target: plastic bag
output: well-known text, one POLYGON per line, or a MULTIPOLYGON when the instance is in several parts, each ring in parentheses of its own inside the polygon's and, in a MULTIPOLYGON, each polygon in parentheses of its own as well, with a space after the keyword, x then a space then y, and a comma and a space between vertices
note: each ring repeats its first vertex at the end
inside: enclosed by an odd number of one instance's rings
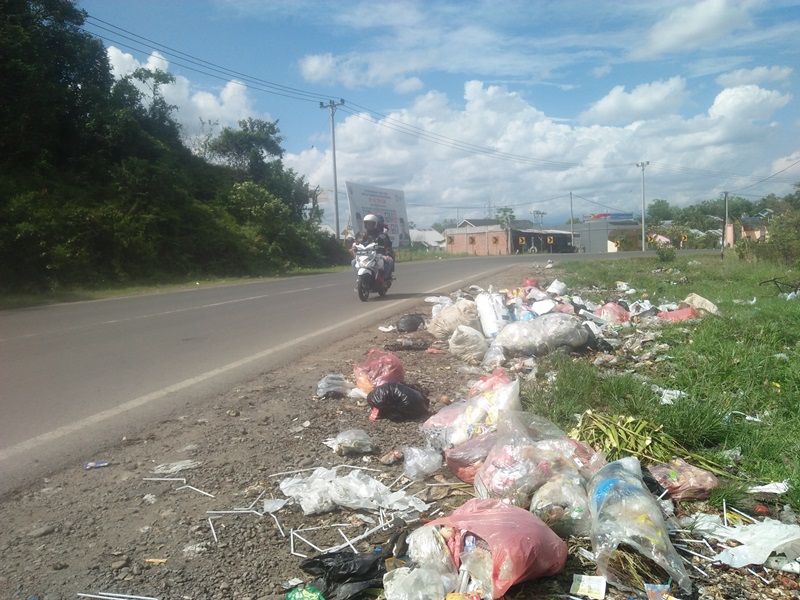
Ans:
POLYGON ((443 462, 442 454, 439 450, 432 448, 424 448, 405 446, 400 448, 404 458, 404 473, 407 478, 413 481, 420 481, 435 473, 441 469, 443 462))
POLYGON ((495 369, 501 367, 504 363, 506 359, 504 352, 503 347, 497 344, 495 340, 489 347, 484 355, 482 362, 482 366, 487 369, 495 369))
POLYGON ((406 495, 403 491, 394 492, 385 485, 359 470, 352 470, 347 475, 339 477, 335 469, 326 469, 320 466, 308 477, 291 476, 280 482, 279 487, 284 494, 299 503, 305 515, 317 514, 330 511, 339 506, 352 509, 378 510, 382 508, 400 511, 407 510, 425 511, 429 506, 418 498, 406 495))
POLYGON ((718 480, 713 473, 689 464, 682 459, 676 458, 666 464, 651 465, 649 469, 654 479, 668 491, 670 497, 675 501, 690 500, 704 500, 709 498, 712 489, 718 487, 718 480))
POLYGON ((530 511, 538 516, 558 535, 562 538, 573 536, 589 536, 591 531, 591 516, 587 493, 585 487, 585 480, 575 471, 566 470, 557 474, 534 493, 530 505, 530 511))
POLYGON ((423 424, 422 431, 431 445, 443 449, 461 444, 471 438, 496 428, 500 411, 512 410, 521 411, 522 407, 519 398, 519 381, 515 380, 509 383, 484 392, 465 401, 457 402, 445 407, 423 424))
POLYGON ((506 384, 511 383, 512 379, 506 374, 506 370, 502 368, 497 368, 489 375, 480 377, 478 381, 472 384, 468 392, 468 399, 484 392, 506 384))
POLYGON ((334 438, 329 438, 323 442, 326 446, 331 447, 335 453, 341 456, 358 453, 368 453, 372 451, 372 441, 367 432, 361 429, 350 429, 340 433, 334 438))
POLYGON ((475 299, 476 306, 478 310, 481 328, 486 337, 493 337, 507 324, 512 321, 511 315, 505 303, 504 297, 497 293, 485 292, 480 292, 475 299))
POLYGON ((352 389, 356 387, 354 384, 346 380, 343 374, 330 374, 323 377, 317 384, 317 396, 323 398, 339 398, 347 396, 352 389))
POLYGON ((365 361, 354 364, 354 373, 357 387, 367 394, 376 387, 388 382, 404 382, 404 369, 401 360, 395 355, 389 352, 375 349, 371 349, 365 361))
POLYGON ((595 314, 608 322, 620 324, 630 320, 630 313, 625 308, 618 304, 613 302, 608 302, 595 311, 595 314))
POLYGON ((472 534, 481 540, 481 548, 485 544, 491 555, 491 581, 493 598, 501 598, 511 586, 521 582, 553 575, 563 570, 567 556, 567 545, 540 519, 526 509, 515 507, 494 499, 471 499, 453 512, 450 516, 434 520, 424 527, 435 527, 449 534, 446 539, 456 566, 463 562, 469 569, 469 560, 462 556, 463 542, 467 534, 472 534))
POLYGON ((448 342, 451 353, 466 362, 475 363, 480 363, 486 352, 488 345, 485 337, 483 333, 471 327, 464 325, 459 325, 450 337, 448 342))
POLYGON ((383 580, 385 600, 420 600, 443 599, 447 593, 454 590, 457 580, 457 571, 444 540, 436 528, 418 528, 408 536, 409 554, 416 567, 401 567, 386 574, 383 580))
POLYGON ((431 320, 428 326, 428 330, 432 335, 438 339, 445 339, 449 338, 459 325, 466 325, 475 329, 481 330, 479 315, 476 303, 474 301, 461 298, 452 304, 442 307, 440 311, 431 320))
POLYGON ((661 511, 657 503, 644 484, 639 461, 634 457, 627 457, 608 464, 598 471, 589 482, 588 490, 592 520, 591 541, 599 573, 620 590, 635 591, 618 577, 618 573, 609 568, 615 553, 620 545, 632 548, 662 567, 687 594, 691 591, 691 580, 669 538, 661 511))
POLYGON ((484 463, 476 473, 474 485, 476 496, 480 498, 493 498, 506 500, 519 507, 529 508, 533 493, 562 471, 576 472, 577 468, 571 458, 574 447, 567 439, 534 441, 525 433, 516 429, 511 431, 500 431, 496 444, 488 454, 484 463))
POLYGON ((583 327, 581 319, 572 315, 556 312, 549 313, 530 321, 520 321, 512 323, 503 328, 495 339, 494 344, 504 349, 506 355, 543 356, 563 346, 574 348, 579 348, 585 345, 589 338, 588 331, 583 327))
POLYGON ((497 441, 497 431, 490 431, 477 436, 457 446, 445 450, 445 462, 452 473, 462 481, 472 484, 477 472, 483 464, 490 451, 497 441))
POLYGON ((299 565, 300 569, 316 577, 312 584, 324 596, 325 600, 345 600, 354 596, 364 590, 381 586, 386 569, 384 565, 384 555, 378 552, 364 553, 354 553, 348 550, 327 553, 303 560, 299 565))
POLYGON ((423 315, 419 314, 408 314, 403 316, 397 321, 396 325, 397 331, 405 333, 414 332, 425 326, 425 319, 423 315))
POLYGON ((701 315, 693 306, 686 306, 686 307, 673 310, 658 312, 658 318, 674 322, 690 320, 696 319, 701 317, 701 315))
POLYGON ((385 418, 396 421, 412 421, 429 415, 430 401, 419 388, 402 383, 385 383, 374 388, 367 396, 367 401, 369 405, 378 411, 377 418, 385 418))

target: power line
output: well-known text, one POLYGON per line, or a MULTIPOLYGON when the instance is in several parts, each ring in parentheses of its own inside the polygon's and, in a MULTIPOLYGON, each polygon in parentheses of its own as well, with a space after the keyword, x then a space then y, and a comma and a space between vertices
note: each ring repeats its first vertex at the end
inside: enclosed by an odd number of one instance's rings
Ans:
POLYGON ((777 175, 791 168, 800 163, 800 160, 793 163, 780 171, 765 178, 749 186, 743 188, 739 188, 739 190, 734 190, 734 192, 743 190, 748 189, 766 181, 771 179, 777 175))
MULTIPOLYGON (((204 69, 223 74, 229 77, 238 77, 245 81, 252 82, 264 87, 263 91, 274 93, 296 99, 317 102, 325 96, 276 83, 239 72, 181 51, 129 31, 97 18, 89 16, 89 20, 97 22, 93 26, 138 44, 145 42, 152 45, 154 49, 159 51, 168 56, 175 57, 188 62, 204 69)), ((215 76, 213 73, 188 66, 182 63, 175 62, 174 64, 206 75, 215 76)), ((133 48, 137 51, 148 54, 148 51, 140 48, 133 48)))

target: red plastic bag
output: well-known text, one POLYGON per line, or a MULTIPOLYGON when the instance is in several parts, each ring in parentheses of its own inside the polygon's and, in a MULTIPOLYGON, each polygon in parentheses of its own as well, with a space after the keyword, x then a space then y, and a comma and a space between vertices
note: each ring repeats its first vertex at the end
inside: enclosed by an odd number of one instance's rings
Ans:
POLYGON ((676 310, 659 312, 657 316, 662 319, 670 321, 685 321, 700 318, 701 314, 692 306, 688 306, 684 308, 680 308, 676 310))
POLYGON ((382 350, 372 349, 363 363, 354 363, 354 374, 357 387, 366 394, 370 393, 374 388, 386 383, 404 383, 404 369, 401 361, 396 355, 382 350))
POLYGON ((712 490, 718 486, 718 480, 713 473, 692 465, 677 457, 666 464, 650 465, 649 470, 658 483, 668 490, 670 497, 675 501, 688 500, 704 500, 709 498, 712 490))
POLYGON ((541 519, 529 511, 494 499, 471 499, 455 510, 450 516, 434 520, 426 526, 452 528, 452 534, 447 542, 455 565, 459 567, 464 535, 470 533, 482 539, 489 547, 492 559, 492 595, 495 599, 503 596, 510 587, 520 582, 553 575, 563 570, 567 556, 567 545, 541 519))
POLYGON ((480 469, 489 453, 496 443, 497 437, 496 429, 477 436, 457 446, 445 450, 445 462, 452 473, 461 480, 470 484, 474 483, 476 473, 480 469))

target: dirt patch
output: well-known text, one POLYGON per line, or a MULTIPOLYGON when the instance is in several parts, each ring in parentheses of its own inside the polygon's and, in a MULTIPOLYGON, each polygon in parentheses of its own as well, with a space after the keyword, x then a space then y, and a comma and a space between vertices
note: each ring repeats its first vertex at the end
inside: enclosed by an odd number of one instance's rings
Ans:
MULTIPOLYGON (((324 375, 342 373, 352 380, 354 363, 364 360, 369 350, 408 339, 438 347, 429 332, 402 334, 371 328, 230 391, 208 406, 187 406, 182 413, 133 434, 100 455, 84 457, 86 461, 107 461, 111 464, 87 470, 81 465, 54 474, 41 485, 8 495, 2 505, 0 597, 60 600, 104 592, 179 599, 262 599, 284 596, 286 583, 293 578, 310 579, 298 566, 302 558, 291 553, 288 531, 316 527, 302 535, 322 549, 344 542, 337 529, 323 527, 337 522, 350 525, 343 529, 351 539, 370 527, 355 511, 342 510, 306 517, 297 506, 280 509, 275 518, 249 513, 227 514, 219 512, 248 508, 261 509, 265 498, 285 498, 277 486, 289 471, 346 464, 375 470, 367 473, 388 485, 400 478, 403 465, 382 465, 377 458, 400 445, 423 445, 418 422, 370 421, 367 403, 348 398, 322 399, 315 397, 317 383, 324 375), (323 442, 348 429, 365 429, 376 447, 368 457, 337 455, 323 442), (158 466, 182 463, 186 469, 173 473, 154 473, 158 466)), ((393 352, 403 361, 406 381, 424 388, 435 412, 445 403, 465 396, 476 375, 465 371, 463 363, 449 353, 398 349, 393 352)), ((707 580, 696 583, 693 598, 795 598, 783 585, 765 585, 757 578, 737 570, 717 570, 707 580)), ((542 598, 568 593, 573 573, 592 574, 592 567, 572 551, 565 571, 555 578, 512 588, 509 597, 542 598)), ((543 285, 560 276, 559 270, 517 266, 476 285, 498 289, 518 287, 527 276, 537 276, 543 285)), ((434 506, 446 514, 472 496, 472 488, 427 493, 434 506)), ((367 552, 386 540, 380 532, 357 546, 367 552)), ((414 312, 430 315, 430 305, 422 302, 414 312)), ((294 549, 311 556, 316 552, 307 544, 294 549)), ((425 490, 424 484, 415 484, 406 491, 411 494, 425 490)), ((457 481, 445 469, 439 477, 444 481, 457 481)))

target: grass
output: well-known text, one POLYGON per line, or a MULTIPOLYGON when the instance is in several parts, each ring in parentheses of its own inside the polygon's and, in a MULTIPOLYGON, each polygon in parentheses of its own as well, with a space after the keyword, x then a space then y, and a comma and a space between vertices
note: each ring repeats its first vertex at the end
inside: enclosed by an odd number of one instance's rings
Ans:
MULTIPOLYGON (((658 356, 636 365, 630 359, 615 369, 594 367, 588 360, 555 353, 540 360, 537 383, 522 390, 526 408, 555 422, 568 431, 577 424, 577 416, 589 408, 611 416, 628 415, 654 423, 686 449, 718 464, 724 451, 741 450, 741 459, 730 472, 742 480, 725 482, 712 499, 730 498, 730 503, 746 500, 740 489, 743 480, 749 485, 788 480, 791 490, 778 500, 800 509, 800 369, 800 300, 787 301, 772 283, 762 284, 774 277, 792 280, 798 276, 774 265, 745 263, 727 254, 724 260, 711 256, 678 257, 668 263, 652 258, 594 262, 562 261, 565 283, 585 299, 600 303, 617 296, 617 281, 624 281, 637 292, 626 298, 629 302, 644 297, 656 305, 664 301, 678 302, 693 292, 718 305, 722 315, 665 325, 660 331, 658 356), (681 391, 684 395, 669 405, 650 389, 654 383, 664 389, 681 391)), ((636 324, 617 329, 621 339, 637 334, 636 324)))

